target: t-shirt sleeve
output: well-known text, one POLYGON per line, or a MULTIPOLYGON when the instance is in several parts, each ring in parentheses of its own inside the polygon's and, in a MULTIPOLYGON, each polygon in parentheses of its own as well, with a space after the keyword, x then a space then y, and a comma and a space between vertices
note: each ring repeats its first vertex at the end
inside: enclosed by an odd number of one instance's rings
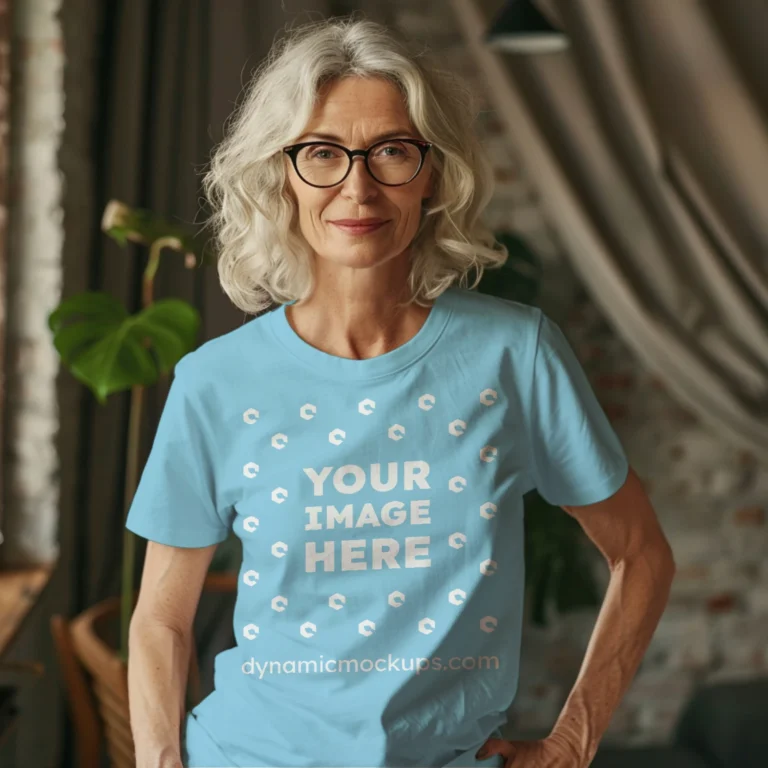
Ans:
POLYGON ((539 320, 536 327, 530 386, 529 417, 529 461, 532 484, 548 503, 559 506, 580 506, 599 502, 612 496, 623 484, 628 476, 629 466, 623 446, 598 401, 584 370, 559 326, 539 310, 539 320))
POLYGON ((212 431, 206 421, 192 382, 192 373, 186 356, 177 363, 148 457, 144 467, 126 519, 126 527, 139 536, 163 544, 181 547, 202 547, 222 542, 228 535, 227 517, 217 504, 212 439, 212 431))

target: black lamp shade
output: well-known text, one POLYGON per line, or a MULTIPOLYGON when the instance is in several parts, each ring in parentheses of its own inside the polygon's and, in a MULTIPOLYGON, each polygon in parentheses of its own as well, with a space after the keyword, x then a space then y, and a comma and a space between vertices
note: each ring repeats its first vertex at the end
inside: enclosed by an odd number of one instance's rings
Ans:
POLYGON ((552 25, 544 15, 540 13, 531 0, 509 0, 492 22, 485 36, 485 41, 490 47, 503 51, 517 53, 540 53, 561 51, 569 45, 568 38, 563 32, 552 25))

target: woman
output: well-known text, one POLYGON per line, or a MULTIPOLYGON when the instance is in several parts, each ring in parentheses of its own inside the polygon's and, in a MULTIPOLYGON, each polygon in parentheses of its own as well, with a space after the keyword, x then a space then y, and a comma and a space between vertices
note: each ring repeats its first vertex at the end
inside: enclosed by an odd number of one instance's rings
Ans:
POLYGON ((235 304, 256 319, 203 345, 180 360, 126 526, 149 541, 138 604, 131 626, 129 691, 138 768, 164 766, 586 766, 637 667, 663 608, 673 570, 671 553, 642 488, 560 329, 538 309, 479 293, 466 284, 469 271, 499 267, 507 256, 478 218, 493 191, 491 171, 472 131, 472 97, 454 78, 424 67, 387 30, 369 21, 348 19, 308 24, 282 40, 256 77, 205 177, 220 244, 220 285, 235 304), (524 585, 522 495, 533 488, 577 517, 612 567, 611 585, 580 678, 549 738, 510 742, 500 736, 517 688, 524 585), (193 616, 214 550, 232 529, 243 543, 234 621, 236 645, 215 658, 215 691, 186 714, 183 697, 193 616))

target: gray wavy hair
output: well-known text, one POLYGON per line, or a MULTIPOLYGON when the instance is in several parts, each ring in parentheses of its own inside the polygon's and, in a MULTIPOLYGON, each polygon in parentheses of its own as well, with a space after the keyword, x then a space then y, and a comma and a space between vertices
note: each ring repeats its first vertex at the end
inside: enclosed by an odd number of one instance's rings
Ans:
POLYGON ((232 113, 203 177, 203 188, 212 208, 208 223, 215 233, 218 275, 223 291, 240 310, 256 315, 274 304, 306 298, 313 292, 312 251, 298 227, 297 206, 287 191, 288 180, 281 149, 301 134, 310 119, 320 88, 330 80, 351 76, 386 78, 402 90, 411 122, 422 138, 433 143, 434 195, 423 205, 421 223, 410 245, 411 269, 408 279, 412 300, 424 306, 454 283, 474 289, 486 268, 502 267, 509 255, 480 218, 495 188, 492 167, 472 127, 479 108, 469 87, 453 73, 424 65, 387 27, 353 14, 347 17, 308 22, 294 29, 274 45, 252 77, 240 106, 232 113), (473 268, 477 271, 474 283, 468 287, 468 275, 473 268))

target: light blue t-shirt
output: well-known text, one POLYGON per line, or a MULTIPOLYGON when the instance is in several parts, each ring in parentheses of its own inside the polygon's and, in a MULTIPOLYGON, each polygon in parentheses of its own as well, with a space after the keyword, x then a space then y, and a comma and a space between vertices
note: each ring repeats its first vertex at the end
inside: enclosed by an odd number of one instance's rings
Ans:
POLYGON ((287 320, 284 305, 202 345, 179 362, 127 522, 127 528, 147 539, 181 547, 202 547, 223 541, 233 529, 244 545, 233 624, 237 645, 215 657, 215 690, 187 714, 182 742, 185 766, 503 766, 502 756, 477 761, 475 752, 489 736, 499 737, 517 690, 524 587, 523 494, 534 488, 553 505, 584 505, 604 500, 619 489, 629 473, 624 451, 560 328, 537 308, 453 286, 440 296, 414 338, 385 354, 362 361, 332 356, 304 342, 287 320))

